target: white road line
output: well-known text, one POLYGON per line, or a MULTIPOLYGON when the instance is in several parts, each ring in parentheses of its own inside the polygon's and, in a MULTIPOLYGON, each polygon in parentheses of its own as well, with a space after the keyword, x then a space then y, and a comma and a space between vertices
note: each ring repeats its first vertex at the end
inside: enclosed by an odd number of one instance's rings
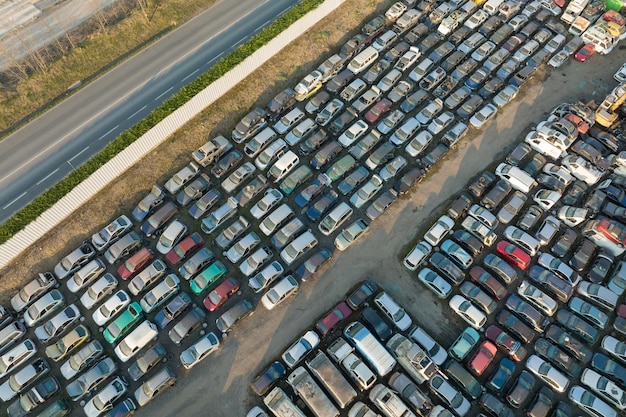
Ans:
POLYGON ((86 147, 82 150, 76 154, 71 158, 70 158, 68 162, 72 161, 74 159, 89 149, 89 146, 86 147))
POLYGON ((22 197, 27 194, 27 192, 23 192, 22 194, 13 200, 3 207, 3 209, 5 209, 12 205, 14 203, 22 197))
POLYGON ((158 100, 163 96, 173 89, 173 87, 170 87, 154 99, 156 101, 158 100))
POLYGON ((261 30, 271 22, 271 20, 267 20, 267 21, 263 23, 258 27, 255 29, 255 33, 256 32, 261 30))
POLYGON ((104 138, 119 127, 119 125, 116 125, 116 126, 112 128, 104 134, 97 139, 97 141, 98 141, 104 138))
POLYGON ((235 42, 233 46, 235 47, 238 46, 245 41, 247 37, 246 36, 242 38, 239 41, 235 42))
POLYGON ((184 81, 192 76, 199 71, 199 68, 198 68, 183 78, 181 81, 184 81))
POLYGON ((59 168, 57 168, 45 177, 35 184, 38 185, 39 185, 53 175, 58 171, 59 171, 59 168))
POLYGON ((132 119, 132 118, 142 111, 147 107, 145 104, 144 106, 129 116, 127 119, 128 120, 132 119))

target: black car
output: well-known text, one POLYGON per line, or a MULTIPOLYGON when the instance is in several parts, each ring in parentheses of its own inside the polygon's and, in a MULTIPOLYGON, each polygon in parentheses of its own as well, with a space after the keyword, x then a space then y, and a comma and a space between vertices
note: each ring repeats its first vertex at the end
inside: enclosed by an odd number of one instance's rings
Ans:
POLYGON ((587 239, 583 239, 581 243, 576 250, 569 261, 569 265, 576 271, 581 272, 586 269, 589 265, 595 254, 597 247, 594 243, 587 239))
POLYGON ((483 390, 482 386, 475 377, 470 374, 460 363, 452 359, 447 361, 444 367, 447 376, 451 378, 471 399, 475 400, 482 394, 483 390))
POLYGON ((276 361, 271 364, 258 376, 255 379, 251 384, 253 390, 257 395, 262 396, 270 390, 286 373, 286 368, 280 361, 276 361))
POLYGON ((536 178, 537 183, 543 188, 551 190, 556 191, 562 194, 564 193, 567 186, 562 182, 553 176, 547 174, 541 173, 536 178))
POLYGON ((582 181, 576 179, 569 187, 566 193, 562 196, 561 201, 564 205, 577 206, 579 202, 584 196, 588 189, 588 185, 582 181))
POLYGON ((234 167, 239 164, 243 158, 243 154, 239 150, 235 149, 229 152, 221 157, 216 164, 211 170, 211 172, 215 177, 220 178, 226 173, 234 167))
POLYGON ((348 69, 344 69, 336 75, 329 81, 326 84, 326 88, 330 93, 334 94, 338 94, 340 90, 342 90, 354 77, 354 73, 348 69))
POLYGON ((487 411, 492 415, 496 417, 513 417, 514 415, 513 411, 507 406, 499 399, 495 396, 490 393, 483 393, 479 401, 480 406, 487 411))
POLYGON ((605 251, 600 251, 596 257, 594 261, 587 274, 587 279, 592 282, 599 284, 603 282, 606 278, 611 268, 615 261, 615 257, 609 253, 605 251))
POLYGON ((463 229, 459 229, 454 232, 452 236, 455 241, 470 253, 474 257, 478 256, 484 250, 484 246, 482 242, 477 238, 473 235, 467 231, 463 229))
POLYGON ((373 282, 369 280, 365 280, 354 290, 350 294, 346 299, 346 303, 354 310, 358 310, 362 306, 378 291, 378 286, 373 282))
POLYGON ((311 98, 310 98, 305 106, 305 111, 312 115, 316 113, 326 105, 329 100, 330 100, 331 96, 329 92, 325 90, 322 90, 317 93, 311 98))
POLYGON ((318 129, 300 145, 300 155, 308 155, 313 152, 317 150, 322 145, 326 142, 329 137, 324 129, 318 129))
POLYGON ((420 105, 430 99, 430 95, 426 90, 419 89, 410 95, 404 100, 400 106, 400 108, 403 112, 407 113, 413 110, 420 105))
POLYGON ((507 310, 501 310, 496 317, 496 323, 504 327, 509 330, 517 336, 526 343, 529 343, 533 341, 536 335, 535 331, 531 327, 526 324, 520 319, 507 310))
POLYGON ((288 87, 282 91, 273 98, 268 105, 268 118, 272 120, 276 120, 285 112, 289 110, 294 106, 296 102, 295 95, 295 91, 291 88, 288 87))
POLYGON ((517 166, 522 162, 526 160, 533 152, 532 146, 531 148, 526 142, 519 143, 506 157, 504 161, 510 165, 517 166))
POLYGON ((587 343, 592 344, 596 343, 599 337, 599 331, 586 321, 574 313, 568 310, 560 310, 557 314, 557 321, 562 325, 576 334, 586 341, 587 343))
POLYGON ((407 33, 404 37, 405 40, 411 44, 416 44, 419 40, 422 37, 428 33, 429 29, 424 23, 419 23, 407 33))
POLYGON ((546 386, 542 386, 539 391, 535 396, 529 407, 527 408, 526 415, 530 417, 547 417, 552 409, 554 402, 554 393, 546 386))
POLYGON ((551 248, 552 253, 557 257, 562 258, 573 248, 577 241, 578 234, 573 230, 569 228, 566 228, 561 235, 560 235, 551 248))
POLYGON ((438 143, 433 150, 432 150, 425 156, 421 159, 421 163, 426 170, 431 168, 440 160, 446 155, 449 150, 448 146, 442 143, 438 143))
POLYGON ((357 113, 355 109, 350 107, 345 110, 338 116, 333 119, 330 125, 329 129, 331 133, 337 135, 347 127, 349 123, 353 121, 357 117, 357 113))
POLYGON ((541 171, 542 167, 546 164, 547 160, 543 155, 537 153, 533 157, 522 169, 532 177, 536 176, 541 171))
POLYGON ((362 310, 361 318, 364 324, 373 331, 380 340, 384 342, 388 340, 394 333, 392 329, 376 311, 370 307, 367 307, 362 310))
POLYGON ((515 408, 520 408, 530 397, 536 385, 536 379, 527 370, 523 370, 515 382, 511 387, 506 397, 506 399, 511 406, 515 408))
POLYGON ((561 302, 567 302, 573 293, 573 289, 570 283, 559 277, 550 271, 538 265, 533 265, 527 273, 530 279, 538 283, 551 294, 556 296, 561 302))
POLYGON ((493 172, 485 171, 476 178, 468 187, 469 192, 473 197, 478 198, 482 196, 489 187, 494 184, 497 178, 493 172))
POLYGON ((592 355, 592 351, 583 343, 578 339, 558 326, 553 324, 554 325, 549 326, 545 333, 545 337, 562 347, 579 361, 585 363, 590 362, 592 355))
POLYGON ((399 194, 403 194, 409 191, 414 184, 418 182, 424 177, 425 173, 424 169, 418 168, 412 168, 403 175, 394 185, 393 189, 399 194))
POLYGON ((539 221, 543 215, 543 211, 539 206, 535 205, 530 205, 522 217, 518 220, 517 225, 519 228, 527 232, 535 226, 539 221))
POLYGON ((582 206, 582 208, 589 209, 593 216, 600 212, 601 208, 605 202, 609 201, 608 195, 599 189, 595 189, 589 196, 582 206))
POLYGON ((457 29, 450 35, 448 40, 457 46, 463 42, 471 35, 472 31, 472 30, 468 28, 469 27, 462 25, 464 26, 461 26, 457 29))
POLYGON ((459 285, 464 281, 465 275, 463 271, 449 258, 443 254, 439 252, 434 252, 429 259, 430 264, 436 269, 443 274, 452 281, 454 285, 459 285))
POLYGON ((461 193, 449 206, 447 212, 450 217, 454 220, 458 220, 463 217, 473 203, 472 199, 469 195, 465 193, 461 193))
POLYGON ((591 362, 591 366, 597 370, 601 373, 618 382, 620 385, 625 386, 626 384, 626 368, 607 356, 601 353, 595 353, 592 358, 591 362))
POLYGON ((610 201, 603 205, 601 212, 602 214, 621 222, 626 222, 626 207, 619 205, 610 201))
POLYGON ((582 370, 578 360, 568 354, 545 338, 540 338, 535 343, 535 353, 552 363, 572 377, 577 378, 580 374, 582 370))

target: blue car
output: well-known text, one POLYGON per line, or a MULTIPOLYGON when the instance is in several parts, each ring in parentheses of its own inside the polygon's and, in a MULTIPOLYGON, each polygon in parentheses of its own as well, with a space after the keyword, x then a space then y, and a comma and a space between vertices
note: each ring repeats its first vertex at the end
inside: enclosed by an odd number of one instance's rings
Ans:
POLYGON ((489 76, 489 72, 483 68, 479 68, 466 80, 465 85, 471 89, 476 90, 489 76))
POLYGON ((182 292, 175 297, 155 315, 154 320, 158 327, 162 329, 164 328, 188 309, 191 305, 192 301, 188 293, 182 292))
POLYGON ((316 201, 313 205, 307 209, 306 214, 309 219, 313 221, 318 221, 335 203, 339 197, 337 193, 333 189, 316 201))
POLYGON ((499 364, 497 369, 489 380, 486 384, 486 387, 490 390, 496 393, 500 393, 506 385, 511 379, 516 367, 514 362, 510 359, 506 358, 502 358, 499 364))

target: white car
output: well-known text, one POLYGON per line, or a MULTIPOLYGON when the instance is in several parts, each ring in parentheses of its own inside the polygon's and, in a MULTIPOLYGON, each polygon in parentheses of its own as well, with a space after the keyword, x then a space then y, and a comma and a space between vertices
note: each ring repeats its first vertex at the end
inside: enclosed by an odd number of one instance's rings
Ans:
POLYGON ((405 168, 408 164, 407 160, 401 154, 395 157, 384 166, 379 173, 379 177, 384 181, 388 181, 394 178, 401 170, 405 168))
POLYGON ((453 409, 458 416, 463 417, 470 411, 470 402, 446 380, 441 374, 437 373, 428 381, 428 385, 433 392, 442 399, 447 406, 453 409))
POLYGON ((526 368, 538 377, 552 389, 560 393, 564 393, 570 383, 569 378, 549 363, 536 355, 531 355, 526 362, 526 368))
POLYGON ((452 290, 452 286, 443 278, 435 272, 429 268, 422 268, 418 274, 418 280, 419 280, 440 299, 446 299, 450 294, 452 290))
POLYGON ((58 283, 50 271, 46 273, 39 273, 37 277, 30 281, 26 285, 22 285, 20 290, 11 299, 11 307, 17 312, 21 312, 27 308, 32 303, 58 285, 58 283))
POLYGON ((412 324, 412 319, 400 305, 386 292, 382 291, 373 300, 376 307, 386 315, 400 331, 407 330, 412 324))
POLYGON ((568 398, 581 409, 589 415, 593 417, 617 417, 617 412, 610 406, 591 392, 580 386, 576 385, 569 390, 568 398))
MULTIPOLYGON (((592 301, 601 307, 608 311, 613 311, 617 305, 619 296, 609 289, 604 286, 586 281, 582 281, 577 288, 577 292, 587 299, 592 301)), ((626 361, 626 350, 625 352, 624 360, 626 361)))
POLYGON ((346 148, 350 146, 355 142, 367 131, 368 127, 367 123, 361 120, 358 120, 350 126, 338 139, 342 146, 346 148))
POLYGON ((471 117, 469 121, 471 125, 478 129, 482 127, 491 120, 492 117, 494 117, 498 109, 494 104, 489 103, 484 106, 471 117))
POLYGON ((64 309, 39 327, 35 328, 35 336, 44 344, 53 338, 59 336, 73 324, 81 318, 81 314, 78 308, 73 304, 64 309))
POLYGON ((443 239, 453 228, 455 223, 450 217, 446 215, 442 215, 431 227, 424 235, 424 240, 428 243, 433 247, 437 246, 443 239))
POLYGON ((112 293, 118 285, 117 279, 111 273, 106 273, 87 289, 87 291, 81 296, 80 301, 83 306, 88 310, 92 308, 102 300, 106 296, 112 293))
POLYGON ((77 401, 89 393, 94 391, 97 386, 104 381, 117 370, 117 364, 112 358, 107 357, 91 368, 82 374, 74 381, 66 385, 66 390, 69 396, 73 401, 77 401))
POLYGON ((581 208, 570 206, 562 206, 557 213, 557 217, 566 225, 570 227, 574 227, 580 224, 586 220, 590 217, 590 213, 588 209, 581 208))
POLYGON ((419 344, 426 352, 431 359, 432 359, 434 363, 440 366, 447 360, 448 356, 446 350, 438 343, 422 328, 416 326, 409 332, 409 337, 419 344))
POLYGON ((548 211, 559 201, 562 196, 562 194, 556 191, 547 189, 540 189, 534 194, 533 199, 543 210, 548 211))
POLYGON ((607 401, 613 406, 621 410, 626 409, 626 392, 614 382, 595 371, 587 367, 583 372, 580 379, 581 383, 587 386, 606 401, 607 401))
POLYGON ((369 225, 365 221, 361 219, 357 219, 340 232, 337 236, 334 241, 336 248, 340 251, 344 251, 349 247, 369 230, 369 225))
POLYGON ((601 342, 601 347, 612 356, 623 362, 626 362, 626 343, 623 342, 610 335, 605 335, 601 342))
POLYGON ((449 302, 449 306, 465 321, 471 326, 477 329, 481 329, 486 322, 486 317, 484 313, 463 296, 457 294, 452 297, 449 302))
POLYGON ((191 162, 175 174, 164 184, 164 188, 171 194, 174 195, 186 184, 197 175, 200 173, 200 168, 195 162, 191 162))
POLYGON ((556 275, 568 282, 572 287, 576 287, 581 280, 580 275, 574 271, 571 267, 559 259, 548 253, 541 253, 538 259, 538 264, 549 270, 556 275))
POLYGON ((555 160, 560 158, 564 153, 563 149, 553 143, 538 135, 536 131, 532 131, 527 134, 524 141, 529 144, 532 148, 540 154, 551 158, 555 160))
POLYGON ((131 299, 129 295, 124 290, 120 290, 108 299, 93 313, 92 317, 95 323, 99 326, 103 326, 130 303, 131 299))
POLYGON ((426 130, 422 130, 405 146, 405 150, 411 157, 415 158, 423 152, 428 146, 431 142, 433 138, 432 134, 426 130))
POLYGON ((97 233, 92 236, 92 243, 96 250, 101 251, 107 248, 110 244, 114 242, 131 227, 134 225, 126 215, 122 215, 120 216, 97 233))
POLYGON ((489 18, 490 15, 485 11, 481 9, 479 9, 473 14, 464 22, 464 26, 468 27, 470 29, 474 29, 480 26, 485 21, 489 18))
POLYGON ((294 295, 298 292, 299 286, 294 276, 288 275, 273 285, 261 298, 261 302, 266 309, 271 310, 291 295, 294 295))
POLYGON ((361 207, 380 191, 384 184, 383 180, 377 175, 373 175, 364 185, 360 187, 358 191, 353 194, 350 198, 350 202, 356 209, 361 207))
POLYGON ((283 199, 283 195, 280 191, 273 188, 270 188, 265 191, 263 198, 256 203, 250 210, 250 214, 256 219, 260 219, 266 215, 274 207, 283 199))
POLYGON ((514 100, 519 92, 519 88, 513 85, 507 85, 492 99, 493 103, 499 108, 501 108, 505 106, 513 100, 514 100))
POLYGON ((455 118, 453 114, 449 111, 445 111, 437 116, 432 122, 428 125, 427 130, 434 135, 436 135, 443 131, 449 124, 453 122, 455 118))
POLYGON ((283 266, 277 261, 273 261, 267 266, 254 276, 249 279, 248 284, 253 290, 256 294, 263 290, 282 274, 284 270, 283 266))
POLYGON ((309 330, 302 336, 295 341, 281 356, 283 361, 287 365, 287 369, 291 369, 319 344, 320 340, 319 336, 312 330, 309 330))
POLYGON ((180 222, 175 220, 164 230, 159 239, 156 245, 156 249, 159 253, 164 254, 168 252, 186 235, 187 231, 187 226, 180 222))
POLYGON ((567 169, 560 165, 556 165, 552 163, 547 163, 542 167, 542 172, 553 177, 566 186, 572 183, 574 179, 570 173, 567 169))
POLYGON ((235 264, 245 256, 251 252, 261 241, 257 234, 252 231, 243 237, 228 250, 224 254, 227 259, 232 263, 235 264))
POLYGON ((418 47, 412 46, 403 54, 396 63, 394 67, 400 70, 400 71, 404 71, 413 65, 416 61, 421 55, 421 52, 418 47))
POLYGON ((70 380, 83 371, 105 353, 102 344, 97 340, 92 340, 78 351, 70 356, 68 360, 63 363, 60 368, 61 373, 66 380, 70 380))
POLYGON ((296 94, 295 96, 296 100, 301 101, 305 100, 306 98, 310 96, 321 87, 322 83, 323 74, 316 70, 309 74, 297 84, 294 88, 296 94))
POLYGON ((574 155, 569 155, 563 158, 562 163, 575 177, 583 181, 589 185, 594 185, 599 181, 604 174, 604 172, 597 168, 597 167, 580 156, 574 155))
POLYGON ((499 221, 497 220, 496 216, 487 209, 477 204, 473 204, 469 209, 468 214, 481 222, 491 229, 495 228, 499 225, 499 221))
POLYGON ((122 377, 118 376, 108 384, 85 404, 83 410, 87 417, 96 417, 105 412, 113 408, 113 404, 121 397, 124 395, 128 387, 128 382, 122 377))
POLYGON ((516 244, 522 248, 526 252, 531 256, 535 256, 537 252, 540 247, 539 241, 527 233, 515 226, 507 226, 504 233, 505 237, 511 242, 516 244))
POLYGON ((551 316, 557 311, 558 305, 556 301, 547 294, 527 281, 522 281, 517 290, 518 294, 527 301, 538 309, 544 314, 551 316))
POLYGON ((247 277, 253 274, 264 264, 273 256, 273 251, 267 247, 262 247, 258 249, 242 262, 239 267, 240 271, 247 277))
POLYGON ((180 360, 185 369, 190 369, 218 349, 220 345, 219 339, 214 332, 210 332, 203 336, 196 342, 180 354, 180 360))
POLYGON ((246 162, 239 167, 228 176, 221 184, 222 188, 228 193, 232 192, 237 188, 256 171, 256 167, 252 162, 246 162))
POLYGON ((614 75, 614 79, 620 83, 626 83, 626 64, 625 62, 614 75))
POLYGON ((424 241, 420 241, 407 255, 404 259, 403 263, 405 267, 411 271, 415 271, 419 266, 427 257, 432 251, 432 246, 428 243, 424 241))
POLYGON ((47 317, 65 304, 65 299, 61 292, 57 289, 53 289, 36 300, 23 314, 24 322, 27 327, 32 327, 47 317))

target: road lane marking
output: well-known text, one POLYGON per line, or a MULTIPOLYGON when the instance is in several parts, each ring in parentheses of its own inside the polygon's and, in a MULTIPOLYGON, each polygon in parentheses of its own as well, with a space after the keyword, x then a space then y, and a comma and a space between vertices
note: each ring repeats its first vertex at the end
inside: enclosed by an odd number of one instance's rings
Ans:
POLYGON ((199 71, 199 68, 198 68, 183 78, 182 81, 184 81, 191 77, 192 76, 199 71))
POLYGON ((12 205, 14 203, 22 197, 27 194, 27 192, 23 192, 22 194, 13 200, 3 207, 3 209, 5 209, 12 205))
POLYGON ((119 125, 116 125, 116 126, 112 128, 104 134, 97 139, 97 141, 98 141, 104 138, 119 127, 119 125))
POLYGON ((89 146, 86 147, 82 150, 76 154, 71 158, 68 161, 68 162, 71 161, 89 149, 89 146))
POLYGON ((128 120, 132 119, 132 118, 142 111, 147 107, 145 104, 144 106, 129 116, 127 119, 128 120))
POLYGON ((163 96, 173 89, 173 86, 169 88, 162 93, 153 100, 157 101, 158 100, 163 96))
POLYGON ((39 185, 53 175, 58 171, 59 171, 59 168, 57 168, 45 177, 35 184, 38 185, 39 185))

